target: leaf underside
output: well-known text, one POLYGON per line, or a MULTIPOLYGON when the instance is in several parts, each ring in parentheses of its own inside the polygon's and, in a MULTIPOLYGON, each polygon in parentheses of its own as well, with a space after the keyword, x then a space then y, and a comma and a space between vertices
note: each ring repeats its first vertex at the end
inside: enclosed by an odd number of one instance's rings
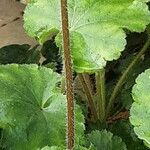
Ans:
MULTIPOLYGON (((141 32, 145 30, 146 25, 150 22, 150 13, 146 4, 150 0, 86 0, 68 0, 69 25, 71 46, 74 67, 75 71, 80 73, 85 72, 94 72, 104 67, 107 61, 115 60, 119 58, 126 44, 126 36, 123 30, 125 28, 131 31, 137 32, 141 32)), ((24 26, 26 30, 29 35, 38 39, 41 44, 51 36, 59 32, 60 36, 58 36, 56 41, 58 46, 62 47, 61 28, 60 5, 60 0, 32 0, 28 5, 25 10, 24 19, 25 23, 24 26)))

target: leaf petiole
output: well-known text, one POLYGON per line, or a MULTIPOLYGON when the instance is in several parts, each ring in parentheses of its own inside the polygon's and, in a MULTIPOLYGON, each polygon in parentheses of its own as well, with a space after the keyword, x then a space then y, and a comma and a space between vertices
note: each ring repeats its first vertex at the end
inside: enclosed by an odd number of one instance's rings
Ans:
POLYGON ((106 119, 105 105, 106 101, 105 96, 105 69, 103 69, 97 72, 96 73, 96 87, 97 101, 97 105, 98 115, 101 122, 104 122, 106 119))
POLYGON ((114 104, 116 98, 124 83, 129 73, 133 68, 134 66, 138 64, 142 56, 147 50, 150 45, 150 38, 148 38, 147 42, 145 44, 142 49, 141 49, 137 55, 134 59, 129 65, 120 78, 117 83, 112 93, 107 107, 106 113, 107 117, 109 115, 112 108, 114 104))

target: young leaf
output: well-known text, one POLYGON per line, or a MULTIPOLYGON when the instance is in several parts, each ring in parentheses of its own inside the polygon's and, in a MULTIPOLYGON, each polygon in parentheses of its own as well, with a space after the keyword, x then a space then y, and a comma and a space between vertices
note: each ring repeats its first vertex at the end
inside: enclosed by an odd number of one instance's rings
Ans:
MULTIPOLYGON (((68 0, 68 4, 70 25, 70 34, 72 54, 74 65, 75 70, 78 72, 91 72, 96 71, 104 67, 107 61, 111 61, 115 59, 118 59, 126 44, 125 35, 123 28, 125 28, 131 31, 140 32, 144 31, 145 27, 150 21, 150 13, 146 4, 150 0, 110 0, 68 0)), ((31 2, 26 8, 24 18, 25 23, 24 25, 26 30, 30 36, 35 37, 42 43, 49 38, 48 37, 58 33, 60 31, 61 32, 60 15, 60 0, 36 0, 31 2)), ((61 46, 61 34, 57 34, 57 44, 61 46)))
POLYGON ((134 126, 134 130, 138 137, 138 138, 143 140, 146 145, 150 148, 150 69, 147 69, 144 73, 140 74, 136 80, 136 84, 134 86, 132 91, 132 95, 134 100, 134 102, 132 105, 130 113, 131 114, 130 121, 133 126, 134 126))
MULTIPOLYGON (((55 73, 50 69, 43 67, 39 67, 36 65, 19 65, 13 64, 11 65, 1 65, 0 68, 0 127, 3 129, 2 134, 2 146, 7 149, 18 150, 25 150, 29 149, 36 150, 45 146, 51 146, 55 145, 60 146, 65 146, 66 128, 66 97, 60 93, 60 91, 57 86, 57 85, 61 79, 59 75, 55 73)), ((84 125, 84 119, 80 109, 76 105, 75 110, 75 129, 76 133, 75 138, 76 144, 82 143, 83 139, 84 125)))
POLYGON ((127 150, 127 149, 125 144, 120 137, 114 136, 113 135, 111 132, 108 132, 105 130, 100 131, 96 130, 97 131, 92 131, 91 135, 90 133, 88 137, 90 142, 96 147, 96 150, 102 150, 100 149, 107 150, 127 150))

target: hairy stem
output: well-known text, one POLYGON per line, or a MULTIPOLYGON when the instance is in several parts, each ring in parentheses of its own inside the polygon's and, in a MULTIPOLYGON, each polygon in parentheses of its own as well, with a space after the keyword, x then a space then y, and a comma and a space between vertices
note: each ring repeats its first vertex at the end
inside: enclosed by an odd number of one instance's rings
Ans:
POLYGON ((81 82, 86 95, 88 102, 89 107, 94 118, 94 120, 97 120, 98 118, 97 113, 94 102, 92 92, 87 83, 86 78, 85 79, 83 74, 78 74, 78 76, 81 82))
POLYGON ((67 0, 61 0, 61 8, 62 24, 63 42, 64 56, 65 74, 66 81, 66 85, 67 103, 67 148, 68 150, 72 150, 74 145, 74 103, 73 98, 74 100, 73 89, 73 77, 72 66, 71 59, 70 46, 69 35, 69 31, 68 26, 69 28, 68 21, 68 15, 67 4, 67 0))
POLYGON ((96 87, 97 101, 97 105, 98 115, 101 122, 104 122, 106 118, 105 117, 105 110, 106 112, 105 107, 106 100, 105 97, 105 69, 103 69, 101 70, 96 73, 96 87))
POLYGON ((126 70, 125 70, 123 74, 120 78, 115 87, 109 101, 107 108, 107 116, 108 116, 114 104, 116 97, 121 89, 129 73, 136 64, 138 64, 138 63, 140 60, 142 56, 146 51, 150 45, 150 38, 149 38, 143 47, 134 59, 130 64, 126 70))

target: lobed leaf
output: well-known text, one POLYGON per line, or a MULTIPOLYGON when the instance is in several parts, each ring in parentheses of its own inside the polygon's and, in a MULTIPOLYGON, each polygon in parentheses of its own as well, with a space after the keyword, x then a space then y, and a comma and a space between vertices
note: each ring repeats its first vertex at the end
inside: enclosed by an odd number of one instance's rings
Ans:
POLYGON ((90 135, 89 133, 88 139, 89 137, 89 141, 93 144, 96 149, 97 150, 102 150, 100 149, 107 150, 127 150, 127 149, 125 144, 120 137, 114 136, 113 135, 111 132, 108 132, 105 130, 100 131, 96 130, 97 131, 92 131, 90 135))
POLYGON ((146 145, 150 148, 150 69, 147 69, 144 73, 140 74, 136 80, 136 84, 134 86, 132 91, 132 95, 134 102, 132 105, 130 113, 131 114, 130 121, 133 126, 134 126, 134 130, 138 137, 138 138, 143 140, 146 145))
POLYGON ((133 127, 130 123, 129 120, 122 120, 120 121, 119 121, 115 123, 111 124, 111 132, 116 135, 122 138, 123 140, 126 144, 128 150, 148 150, 148 148, 144 145, 142 140, 138 139, 138 138, 135 133, 133 129, 133 127))
MULTIPOLYGON (((145 30, 146 25, 150 23, 150 13, 146 4, 150 0, 87 0, 68 0, 69 17, 71 46, 74 68, 78 73, 85 72, 94 72, 104 67, 107 61, 115 60, 119 58, 126 44, 126 36, 123 30, 125 28, 131 31, 137 32, 141 32, 145 30)), ((60 0, 33 0, 26 8, 24 16, 24 20, 25 22, 24 26, 26 30, 29 35, 38 39, 41 44, 49 37, 60 32, 61 35, 61 28, 60 5, 60 0)), ((57 36, 58 45, 62 46, 61 40, 61 36, 59 36, 60 40, 57 36)))
MULTIPOLYGON (((65 146, 66 140, 66 97, 60 93, 57 85, 61 81, 61 77, 50 69, 43 67, 39 67, 36 65, 19 65, 14 64, 10 65, 1 65, 0 68, 0 128, 2 128, 2 147, 13 150, 25 150, 29 149, 36 150, 48 145, 49 146, 57 145, 58 146, 65 146)), ((81 111, 77 105, 75 108, 75 129, 76 133, 75 138, 76 144, 83 143, 84 125, 84 119, 81 111)))

